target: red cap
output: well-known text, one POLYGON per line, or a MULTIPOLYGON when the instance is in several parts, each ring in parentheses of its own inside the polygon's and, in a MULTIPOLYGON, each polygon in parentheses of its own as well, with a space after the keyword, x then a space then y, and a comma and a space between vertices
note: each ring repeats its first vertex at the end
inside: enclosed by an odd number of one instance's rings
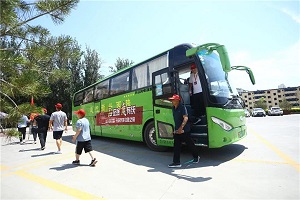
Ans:
POLYGON ((196 65, 195 64, 191 64, 191 69, 196 69, 196 65))
POLYGON ((80 110, 73 112, 76 114, 78 114, 84 116, 86 115, 86 112, 82 109, 78 109, 80 110))
POLYGON ((47 109, 45 108, 43 108, 43 112, 46 113, 47 113, 47 109))
POLYGON ((175 94, 171 97, 167 99, 172 100, 179 100, 180 102, 180 98, 181 99, 179 95, 175 94))
POLYGON ((55 107, 60 109, 61 107, 62 109, 62 104, 58 103, 55 105, 55 107))

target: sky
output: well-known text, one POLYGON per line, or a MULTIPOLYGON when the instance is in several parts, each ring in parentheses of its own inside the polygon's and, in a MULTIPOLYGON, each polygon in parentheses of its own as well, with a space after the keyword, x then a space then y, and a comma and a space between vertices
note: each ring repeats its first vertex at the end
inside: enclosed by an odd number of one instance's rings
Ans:
POLYGON ((97 51, 100 57, 104 62, 101 68, 101 74, 109 75, 108 66, 113 66, 117 58, 133 60, 136 64, 183 43, 193 43, 199 45, 212 42, 225 45, 229 54, 231 65, 242 65, 252 68, 257 84, 253 85, 245 72, 241 71, 229 72, 235 87, 252 91, 257 90, 276 89, 281 84, 290 87, 300 86, 300 1, 223 1, 219 0, 179 1, 121 1, 81 0, 76 9, 72 11, 62 24, 57 25, 52 22, 49 16, 40 18, 33 22, 48 28, 52 36, 68 35, 77 40, 84 51, 87 45, 90 49, 97 51))

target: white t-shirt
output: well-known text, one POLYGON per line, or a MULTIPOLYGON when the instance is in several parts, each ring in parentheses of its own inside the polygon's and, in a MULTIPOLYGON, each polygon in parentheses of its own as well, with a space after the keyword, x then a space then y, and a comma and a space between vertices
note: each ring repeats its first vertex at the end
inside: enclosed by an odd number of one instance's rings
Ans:
POLYGON ((193 74, 195 73, 191 73, 190 76, 189 83, 193 84, 193 94, 201 93, 202 91, 202 89, 200 81, 198 74, 199 73, 193 74))
POLYGON ((62 111, 57 111, 53 113, 52 112, 50 119, 52 122, 53 120, 53 131, 61 131, 65 130, 64 122, 68 119, 67 118, 66 113, 62 111))

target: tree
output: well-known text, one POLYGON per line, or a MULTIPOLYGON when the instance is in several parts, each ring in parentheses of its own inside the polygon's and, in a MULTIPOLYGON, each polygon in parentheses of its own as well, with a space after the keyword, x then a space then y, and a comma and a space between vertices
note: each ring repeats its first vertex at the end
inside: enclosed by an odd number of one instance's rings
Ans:
POLYGON ((132 60, 126 59, 122 59, 119 57, 118 57, 115 64, 115 67, 109 66, 110 72, 115 72, 119 71, 119 70, 129 66, 133 64, 134 62, 132 60))
POLYGON ((88 47, 86 47, 86 51, 84 55, 84 59, 83 63, 84 67, 84 87, 86 87, 97 81, 101 76, 100 77, 99 71, 103 62, 96 51, 94 50, 92 50, 88 47))
POLYGON ((280 108, 282 108, 284 110, 291 110, 292 106, 286 99, 283 99, 283 101, 279 103, 280 108))
POLYGON ((47 81, 51 80, 50 76, 55 77, 60 73, 55 69, 47 68, 47 64, 51 62, 51 56, 57 47, 62 45, 58 43, 47 46, 45 42, 50 34, 48 30, 38 25, 35 26, 28 23, 44 15, 50 15, 54 23, 62 23, 67 15, 75 8, 79 0, 48 0, 32 1, 28 2, 20 0, 0 0, 0 7, 1 24, 0 29, 0 66, 1 64, 0 75, 1 89, 0 93, 1 101, 1 109, 13 114, 14 110, 18 111, 16 115, 26 114, 33 110, 34 106, 20 106, 19 104, 26 102, 33 96, 37 98, 45 96, 50 93, 50 89, 43 82, 44 74, 49 74, 47 81), (20 109, 24 107, 26 109, 20 109))
POLYGON ((267 105, 265 100, 264 97, 262 97, 257 101, 255 102, 254 106, 257 108, 261 108, 265 110, 267 109, 267 105))

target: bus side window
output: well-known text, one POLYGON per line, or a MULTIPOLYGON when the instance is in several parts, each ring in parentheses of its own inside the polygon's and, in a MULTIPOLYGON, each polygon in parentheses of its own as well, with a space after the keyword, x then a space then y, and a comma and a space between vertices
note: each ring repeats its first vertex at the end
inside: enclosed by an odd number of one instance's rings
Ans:
POLYGON ((147 86, 148 79, 149 77, 148 78, 146 71, 147 73, 147 66, 148 65, 144 64, 133 69, 132 76, 132 90, 142 88, 147 86))
POLYGON ((108 96, 109 80, 105 80, 107 81, 101 82, 100 83, 96 85, 94 93, 94 98, 96 101, 108 97, 108 96))
POLYGON ((82 92, 75 94, 74 101, 74 106, 78 106, 82 104, 83 102, 83 92, 82 92))
POLYGON ((126 72, 113 78, 112 77, 111 83, 111 87, 110 94, 112 95, 121 93, 127 91, 129 88, 129 72, 130 71, 126 72))
POLYGON ((92 101, 93 101, 94 91, 93 89, 90 89, 85 92, 85 97, 83 101, 83 103, 88 103, 92 101))

